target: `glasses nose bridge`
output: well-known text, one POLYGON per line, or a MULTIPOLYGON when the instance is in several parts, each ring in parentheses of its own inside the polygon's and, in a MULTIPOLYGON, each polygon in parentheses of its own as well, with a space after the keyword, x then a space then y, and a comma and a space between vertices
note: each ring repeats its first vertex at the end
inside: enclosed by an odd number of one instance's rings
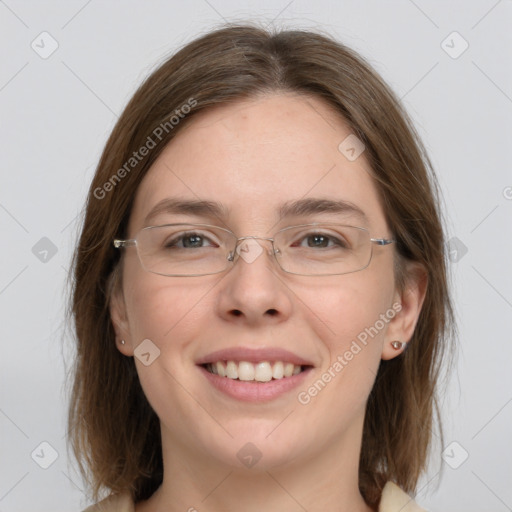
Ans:
POLYGON ((279 252, 279 249, 275 247, 274 242, 275 244, 275 238, 266 237, 250 236, 245 236, 241 237, 237 237, 235 245, 232 251, 228 254, 228 260, 233 262, 238 251, 238 248, 241 242, 248 240, 262 240, 266 241, 271 242, 272 249, 267 251, 270 256, 274 255, 279 252))
POLYGON ((267 240, 273 242, 274 240, 274 238, 265 237, 251 236, 246 236, 242 237, 238 237, 237 240, 237 245, 239 241, 249 239, 254 239, 267 240))
POLYGON ((248 236, 242 236, 244 237, 239 237, 237 238, 235 246, 234 251, 236 251, 241 241, 250 240, 263 240, 271 242, 272 247, 272 251, 270 254, 276 250, 274 243, 275 243, 275 239, 273 236, 272 238, 268 237, 248 236))

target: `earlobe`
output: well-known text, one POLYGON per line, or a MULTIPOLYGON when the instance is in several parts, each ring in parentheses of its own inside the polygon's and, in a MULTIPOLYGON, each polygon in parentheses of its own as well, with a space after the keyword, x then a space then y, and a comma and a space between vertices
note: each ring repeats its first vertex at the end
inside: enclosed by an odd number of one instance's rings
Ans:
POLYGON ((406 270, 407 280, 403 291, 397 291, 395 295, 395 301, 401 305, 400 309, 389 324, 384 344, 381 358, 384 360, 389 360, 403 353, 412 337, 421 312, 427 289, 428 278, 424 267, 418 263, 409 263, 406 270))
POLYGON ((132 356, 133 354, 132 346, 130 340, 130 335, 125 302, 121 287, 115 285, 110 297, 109 304, 110 317, 115 331, 116 337, 115 343, 119 351, 126 356, 132 356))

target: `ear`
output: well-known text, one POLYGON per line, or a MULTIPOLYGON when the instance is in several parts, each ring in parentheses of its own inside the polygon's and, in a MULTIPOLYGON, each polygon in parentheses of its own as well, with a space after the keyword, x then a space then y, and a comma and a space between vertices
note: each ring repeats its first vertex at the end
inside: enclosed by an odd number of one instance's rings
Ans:
POLYGON ((399 350, 394 349, 390 344, 394 341, 409 342, 413 335, 421 310, 425 297, 428 284, 428 276, 424 267, 420 264, 416 262, 408 262, 405 269, 406 281, 403 291, 396 290, 393 305, 393 309, 398 312, 389 323, 385 339, 381 358, 384 360, 392 359, 402 353, 406 349, 406 344, 399 350))
POLYGON ((131 339, 128 319, 122 286, 119 281, 117 272, 115 270, 115 274, 113 277, 114 281, 109 300, 109 309, 112 323, 114 327, 116 335, 116 346, 121 353, 127 356, 133 356, 133 348, 131 339))

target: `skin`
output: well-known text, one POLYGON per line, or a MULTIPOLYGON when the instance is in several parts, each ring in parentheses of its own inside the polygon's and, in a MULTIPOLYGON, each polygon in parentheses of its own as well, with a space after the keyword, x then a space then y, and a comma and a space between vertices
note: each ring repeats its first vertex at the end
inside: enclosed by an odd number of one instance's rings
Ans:
MULTIPOLYGON (((425 278, 411 278, 404 292, 395 287, 393 268, 395 246, 374 246, 372 262, 365 270, 340 276, 318 277, 298 276, 284 273, 266 251, 250 264, 241 258, 227 273, 198 277, 163 277, 142 270, 134 247, 123 251, 123 282, 112 298, 110 306, 119 350, 129 358, 141 341, 148 338, 160 349, 160 355, 149 367, 134 359, 145 394, 161 421, 164 468, 164 483, 148 501, 136 505, 136 512, 163 510, 257 511, 266 510, 301 511, 371 511, 358 491, 358 465, 365 406, 381 361, 401 354, 389 345, 393 340, 408 341, 413 334, 425 293, 425 278), (263 405, 242 402, 227 397, 212 387, 195 365, 196 360, 214 350, 235 346, 282 347, 311 360, 315 366, 304 386, 263 405), (361 331, 375 323, 395 302, 403 308, 306 406, 297 402, 297 393, 317 381, 339 356, 345 353, 361 331), (247 469, 235 455, 249 441, 263 454, 257 464, 247 469)), ((130 239, 144 226, 144 218, 156 203, 167 197, 221 201, 231 212, 223 219, 180 216, 178 222, 203 222, 230 228, 236 235, 269 237, 286 225, 333 220, 361 226, 354 218, 321 214, 306 218, 279 219, 275 210, 282 202, 307 197, 345 199, 359 206, 368 216, 368 228, 372 237, 392 237, 364 154, 351 163, 337 148, 351 132, 345 123, 320 99, 287 93, 267 95, 210 110, 195 117, 164 150, 139 186, 128 226, 130 239)), ((155 226, 177 220, 164 213, 150 223, 155 226)))

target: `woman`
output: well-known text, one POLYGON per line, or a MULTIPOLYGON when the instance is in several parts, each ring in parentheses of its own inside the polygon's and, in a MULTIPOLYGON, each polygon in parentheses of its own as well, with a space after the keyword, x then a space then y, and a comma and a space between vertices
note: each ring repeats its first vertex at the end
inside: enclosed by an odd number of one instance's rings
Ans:
POLYGON ((83 228, 75 257, 72 310, 77 334, 77 361, 69 421, 72 444, 96 501, 104 490, 113 494, 91 510, 155 511, 308 510, 372 511, 421 510, 410 497, 426 464, 436 403, 435 386, 452 319, 445 267, 444 244, 434 175, 417 134, 392 92, 361 57, 328 37, 307 31, 268 32, 253 26, 227 26, 193 41, 153 72, 131 99, 109 138, 90 189, 83 228))

